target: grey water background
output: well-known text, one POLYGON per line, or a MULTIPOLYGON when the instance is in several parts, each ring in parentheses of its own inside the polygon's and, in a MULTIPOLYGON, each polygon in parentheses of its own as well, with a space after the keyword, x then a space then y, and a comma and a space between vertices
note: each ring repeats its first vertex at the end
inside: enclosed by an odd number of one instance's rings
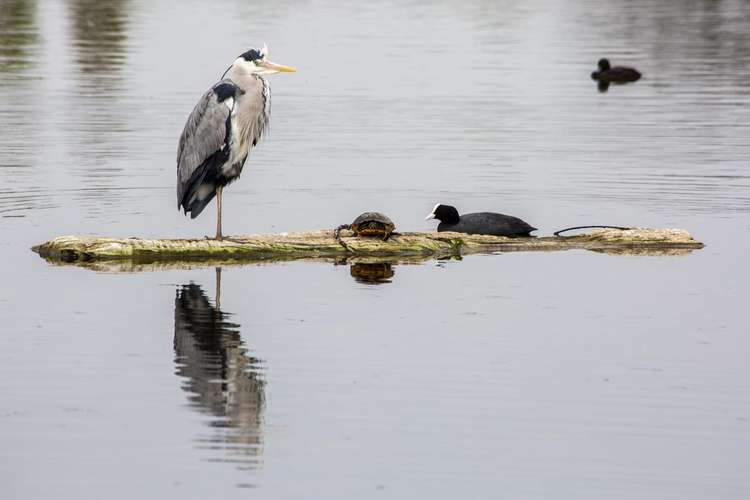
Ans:
POLYGON ((4 498, 260 497, 283 498, 747 498, 750 493, 750 331, 747 320, 750 175, 748 171, 750 100, 750 4, 737 0, 617 1, 613 0, 338 2, 4 0, 0 1, 0 494, 4 498), (225 192, 225 234, 332 228, 368 208, 386 211, 402 230, 430 230, 423 217, 437 201, 452 202, 462 211, 493 210, 518 215, 548 234, 564 226, 593 223, 687 228, 707 247, 678 257, 610 256, 581 251, 475 256, 456 261, 394 266, 390 282, 375 286, 353 280, 348 266, 306 262, 223 268, 219 299, 215 269, 202 267, 147 273, 104 273, 46 264, 28 248, 57 235, 75 233, 155 237, 213 234, 214 206, 194 222, 176 212, 174 160, 178 135, 195 101, 239 53, 266 40, 274 61, 299 67, 299 73, 270 77, 274 97, 271 134, 249 157, 243 178, 225 192), (641 69, 643 80, 600 93, 588 76, 600 56, 641 69))

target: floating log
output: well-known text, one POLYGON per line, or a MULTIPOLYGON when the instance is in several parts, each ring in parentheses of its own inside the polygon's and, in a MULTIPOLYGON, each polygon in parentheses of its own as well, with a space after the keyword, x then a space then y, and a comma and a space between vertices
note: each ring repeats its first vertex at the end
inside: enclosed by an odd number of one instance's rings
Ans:
POLYGON ((619 254, 671 255, 688 252, 704 247, 685 230, 635 228, 627 230, 604 229, 571 236, 533 237, 512 238, 447 232, 411 233, 398 233, 386 241, 375 238, 355 237, 351 232, 343 231, 341 244, 334 238, 332 231, 255 235, 228 237, 221 241, 210 239, 168 239, 114 238, 90 236, 62 236, 36 246, 31 249, 50 262, 81 264, 126 261, 136 266, 153 263, 167 267, 172 263, 208 265, 306 259, 346 260, 367 258, 387 262, 409 261, 455 257, 469 254, 524 251, 552 251, 580 249, 619 254))

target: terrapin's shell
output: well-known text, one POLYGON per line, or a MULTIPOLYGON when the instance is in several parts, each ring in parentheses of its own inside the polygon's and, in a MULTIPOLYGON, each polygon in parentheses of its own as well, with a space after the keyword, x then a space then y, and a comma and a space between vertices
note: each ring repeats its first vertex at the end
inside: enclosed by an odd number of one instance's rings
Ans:
POLYGON ((365 223, 370 222, 378 222, 383 224, 383 225, 392 229, 395 228, 395 225, 389 217, 382 213, 378 212, 365 212, 360 215, 353 221, 352 226, 358 226, 365 223))
POLYGON ((379 212, 365 212, 355 219, 350 226, 351 231, 357 236, 372 236, 381 237, 386 241, 395 230, 395 225, 391 219, 385 215, 379 212))

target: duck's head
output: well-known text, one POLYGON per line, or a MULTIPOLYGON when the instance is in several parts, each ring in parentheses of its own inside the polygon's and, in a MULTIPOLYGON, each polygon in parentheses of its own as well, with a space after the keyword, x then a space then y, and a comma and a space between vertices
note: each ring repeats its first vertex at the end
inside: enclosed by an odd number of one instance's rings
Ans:
POLYGON ((427 215, 425 220, 436 219, 442 222, 450 224, 454 224, 458 223, 460 218, 459 213, 455 207, 438 203, 428 215, 427 215))
POLYGON ((609 60, 607 58, 603 58, 598 61, 598 67, 600 71, 605 71, 610 69, 611 68, 609 60))

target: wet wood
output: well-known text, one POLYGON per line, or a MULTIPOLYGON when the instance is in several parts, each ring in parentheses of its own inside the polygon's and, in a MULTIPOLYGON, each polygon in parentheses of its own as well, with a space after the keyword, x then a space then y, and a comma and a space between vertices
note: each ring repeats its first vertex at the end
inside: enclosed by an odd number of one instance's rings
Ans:
POLYGON ((671 254, 688 252, 704 246, 685 230, 636 228, 625 230, 604 229, 571 236, 549 237, 511 238, 446 232, 412 233, 400 233, 385 241, 375 238, 355 237, 351 232, 344 232, 341 245, 333 236, 332 231, 255 235, 228 237, 221 241, 209 239, 162 239, 116 238, 89 236, 62 236, 36 246, 32 249, 46 259, 54 262, 77 263, 128 261, 140 264, 177 262, 206 264, 220 262, 256 262, 280 260, 373 258, 391 261, 454 257, 471 254, 517 251, 555 251, 579 249, 621 254, 671 254))

